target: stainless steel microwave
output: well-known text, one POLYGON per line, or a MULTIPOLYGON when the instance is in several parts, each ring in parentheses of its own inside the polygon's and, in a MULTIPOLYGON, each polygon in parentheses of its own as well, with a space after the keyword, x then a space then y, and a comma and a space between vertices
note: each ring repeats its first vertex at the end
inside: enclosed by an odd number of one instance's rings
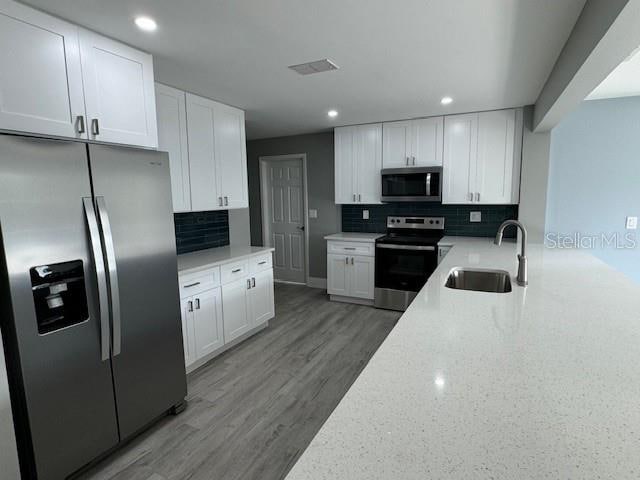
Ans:
POLYGON ((441 186, 442 184, 442 167, 415 167, 411 168, 403 168, 381 169, 382 192, 381 199, 384 202, 412 202, 421 201, 440 202, 442 198, 441 186))

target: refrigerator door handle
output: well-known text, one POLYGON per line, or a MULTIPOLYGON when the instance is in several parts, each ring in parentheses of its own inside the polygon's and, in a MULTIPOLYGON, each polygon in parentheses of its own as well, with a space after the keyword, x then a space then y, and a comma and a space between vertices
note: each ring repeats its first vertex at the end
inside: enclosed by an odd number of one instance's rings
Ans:
POLYGON ((111 303, 112 333, 112 355, 115 357, 121 353, 121 325, 120 304, 116 258, 112 233, 105 200, 103 196, 96 196, 96 203, 103 237, 106 260, 106 264, 109 276, 109 286, 111 303))
POLYGON ((104 260, 101 246, 99 229, 92 197, 84 197, 83 202, 85 215, 89 231, 91 248, 96 272, 98 291, 98 297, 100 322, 101 360, 104 361, 108 360, 110 355, 110 339, 108 299, 108 291, 104 260))

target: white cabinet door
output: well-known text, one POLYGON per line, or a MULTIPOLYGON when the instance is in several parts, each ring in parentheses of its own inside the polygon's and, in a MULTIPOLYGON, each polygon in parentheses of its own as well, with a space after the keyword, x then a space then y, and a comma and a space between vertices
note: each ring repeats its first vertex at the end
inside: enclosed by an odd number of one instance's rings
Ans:
POLYGON ((442 166, 443 162, 444 121, 444 117, 433 117, 431 118, 418 119, 412 121, 412 150, 411 158, 415 160, 415 166, 442 166))
POLYGON ((191 199, 192 211, 214 210, 223 208, 222 199, 217 189, 217 176, 215 156, 214 131, 214 112, 215 102, 198 96, 186 93, 186 102, 188 129, 187 128, 190 175, 191 199))
POLYGON ((266 270, 253 275, 251 279, 252 286, 248 293, 248 311, 252 328, 262 324, 274 317, 275 313, 274 296, 273 270, 266 270))
POLYGON ((478 114, 478 149, 475 173, 475 182, 473 190, 475 203, 490 204, 507 204, 512 203, 512 198, 515 188, 517 191, 517 182, 514 186, 515 147, 516 131, 516 109, 482 112, 478 114))
POLYGON ((87 138, 87 127, 86 123, 77 27, 18 3, 2 0, 0 4, 0 129, 11 130, 75 138, 87 138))
POLYGON ((221 295, 220 287, 202 292, 193 297, 194 306, 193 325, 196 356, 200 358, 213 352, 224 345, 223 321, 221 295))
POLYGON ((100 141, 157 148, 157 133, 154 82, 152 56, 148 54, 87 30, 80 29, 80 48, 85 97, 85 101, 90 139, 100 141))
POLYGON ((412 121, 400 121, 398 122, 388 122, 383 124, 383 168, 399 168, 412 166, 412 121))
POLYGON ((172 195, 174 212, 187 212, 191 210, 191 200, 189 174, 189 164, 187 138, 187 125, 185 92, 160 84, 156 82, 156 98, 158 133, 158 149, 169 153, 172 195))
POLYGON ((381 203, 381 178, 380 171, 382 167, 382 124, 372 124, 370 125, 363 125, 355 127, 355 139, 354 143, 355 151, 355 178, 357 201, 359 203, 372 204, 381 203))
POLYGON ((188 297, 181 299, 181 310, 182 330, 184 350, 185 360, 185 365, 188 366, 192 364, 197 358, 195 352, 196 351, 194 339, 193 325, 194 309, 192 297, 188 297))
POLYGON ((374 299, 375 261, 375 257, 353 256, 351 259, 349 267, 349 296, 366 299, 374 299))
POLYGON ((347 264, 349 256, 330 254, 327 257, 327 268, 328 272, 327 277, 327 292, 332 295, 349 296, 349 290, 348 269, 351 266, 347 264))
POLYGON ((225 343, 229 343, 250 330, 251 326, 247 310, 247 303, 248 279, 245 278, 226 284, 222 286, 224 335, 225 343))
POLYGON ((240 110, 221 104, 216 104, 214 108, 214 137, 216 166, 218 174, 218 194, 223 197, 224 208, 248 208, 248 189, 245 133, 244 112, 240 110))
POLYGON ((347 204, 356 203, 355 181, 354 142, 354 135, 355 127, 340 127, 334 129, 335 187, 335 200, 336 204, 347 204))
POLYGON ((459 204, 472 203, 471 195, 473 182, 472 173, 475 173, 475 166, 477 154, 478 114, 474 114, 454 115, 445 117, 444 124, 444 148, 442 202, 446 204, 459 204))

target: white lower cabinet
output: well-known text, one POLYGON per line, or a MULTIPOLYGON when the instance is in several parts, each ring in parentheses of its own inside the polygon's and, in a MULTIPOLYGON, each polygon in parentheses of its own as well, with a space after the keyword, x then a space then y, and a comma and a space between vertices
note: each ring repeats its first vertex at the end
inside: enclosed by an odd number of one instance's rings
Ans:
POLYGON ((218 355, 239 338, 264 324, 275 315, 273 275, 272 263, 264 260, 272 254, 268 253, 229 263, 205 271, 180 276, 181 308, 185 361, 187 372, 197 368, 218 355))
POLYGON ((374 296, 375 274, 375 250, 371 244, 351 242, 342 242, 328 241, 328 252, 338 252, 327 254, 327 292, 332 296, 358 299, 363 300, 373 300, 374 296), (352 252, 369 252, 365 255, 360 255, 352 252))

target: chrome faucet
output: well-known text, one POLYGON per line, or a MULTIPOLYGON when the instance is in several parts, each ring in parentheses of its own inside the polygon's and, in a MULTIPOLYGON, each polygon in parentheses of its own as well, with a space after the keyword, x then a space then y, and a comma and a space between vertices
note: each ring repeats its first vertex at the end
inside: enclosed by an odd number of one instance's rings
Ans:
POLYGON ((518 260, 518 269, 516 281, 519 286, 526 286, 528 283, 528 276, 527 259, 525 254, 527 237, 527 231, 524 225, 520 222, 516 220, 506 220, 499 226, 494 243, 499 246, 502 242, 504 229, 508 226, 513 225, 519 228, 522 232, 521 249, 521 253, 517 256, 518 260))

